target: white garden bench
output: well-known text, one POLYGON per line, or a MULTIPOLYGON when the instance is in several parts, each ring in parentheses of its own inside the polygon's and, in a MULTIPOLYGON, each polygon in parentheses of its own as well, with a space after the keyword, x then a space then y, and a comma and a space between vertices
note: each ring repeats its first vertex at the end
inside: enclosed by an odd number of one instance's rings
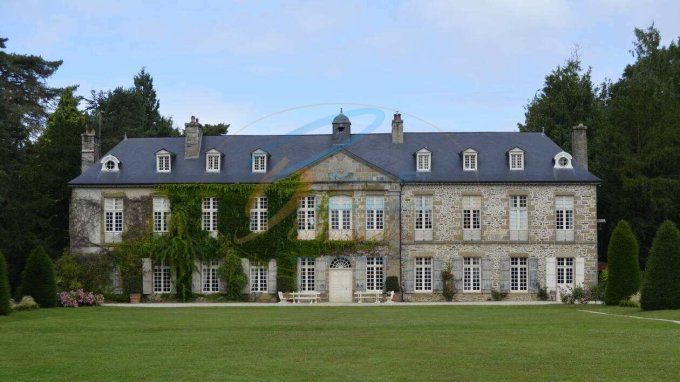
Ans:
POLYGON ((310 304, 319 302, 320 296, 320 292, 312 291, 298 291, 290 293, 290 299, 292 299, 293 303, 297 303, 306 302, 310 303, 310 304))
POLYGON ((354 293, 355 301, 358 303, 369 302, 380 303, 383 295, 381 291, 360 291, 354 293))

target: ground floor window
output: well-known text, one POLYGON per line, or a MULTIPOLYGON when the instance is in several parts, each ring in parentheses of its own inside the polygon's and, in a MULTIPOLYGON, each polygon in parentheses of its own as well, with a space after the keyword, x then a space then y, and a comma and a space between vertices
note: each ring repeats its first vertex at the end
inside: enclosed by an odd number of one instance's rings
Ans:
POLYGON ((162 264, 154 265, 153 280, 153 287, 154 293, 171 293, 171 275, 170 266, 162 264))
POLYGON ((574 258, 557 258, 557 267, 556 271, 557 277, 557 284, 566 285, 573 285, 574 281, 574 258))
POLYGON ((432 291, 432 258, 426 257, 420 257, 415 259, 415 291, 432 291))
POLYGON ((202 291, 205 293, 213 293, 219 291, 219 282, 218 271, 219 265, 218 260, 211 260, 211 261, 203 263, 202 268, 202 276, 203 282, 202 291))
POLYGON ((481 260, 479 257, 464 257, 464 280, 463 286, 464 291, 472 292, 481 290, 481 266, 480 268, 481 260))
POLYGON ((383 291, 384 270, 383 265, 385 260, 381 257, 367 257, 366 280, 366 289, 369 291, 383 291))
POLYGON ((250 269, 250 278, 251 292, 267 292, 267 267, 259 265, 253 265, 250 269))
POLYGON ((527 263, 527 258, 523 257, 511 257, 511 291, 527 291, 528 289, 527 274, 528 276, 527 263))
POLYGON ((300 291, 314 291, 315 287, 315 262, 314 258, 301 258, 300 263, 300 291))

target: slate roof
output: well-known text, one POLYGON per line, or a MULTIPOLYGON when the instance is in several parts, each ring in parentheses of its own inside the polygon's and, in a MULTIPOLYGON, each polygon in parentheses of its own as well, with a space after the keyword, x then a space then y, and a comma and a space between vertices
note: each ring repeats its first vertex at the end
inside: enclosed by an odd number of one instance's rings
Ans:
POLYGON ((200 157, 196 159, 184 159, 184 138, 130 138, 122 141, 109 152, 120 160, 120 172, 102 172, 100 162, 96 163, 68 184, 73 185, 148 185, 164 183, 252 183, 273 181, 289 175, 338 151, 345 150, 354 156, 406 183, 432 182, 441 183, 535 183, 592 183, 601 181, 573 160, 573 169, 554 169, 553 157, 563 150, 542 133, 494 132, 435 132, 431 133, 404 133, 404 144, 392 144, 391 133, 377 134, 352 134, 350 143, 344 146, 332 145, 332 135, 232 135, 203 137, 200 157), (414 153, 425 147, 432 152, 432 171, 427 173, 416 172, 414 153), (265 150, 269 155, 266 173, 251 173, 251 153, 258 149, 265 150), (172 153, 172 173, 156 173, 155 153, 162 148, 172 153), (214 148, 224 154, 220 173, 205 172, 205 154, 214 148), (517 171, 509 170, 507 152, 517 146, 525 151, 525 169, 517 171), (463 171, 461 152, 471 147, 478 152, 478 171, 463 171))

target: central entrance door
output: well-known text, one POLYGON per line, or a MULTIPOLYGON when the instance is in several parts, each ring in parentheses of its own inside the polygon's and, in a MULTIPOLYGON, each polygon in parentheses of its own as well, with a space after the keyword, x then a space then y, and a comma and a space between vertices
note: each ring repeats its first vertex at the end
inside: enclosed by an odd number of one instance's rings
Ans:
POLYGON ((352 302, 353 282, 353 274, 349 259, 342 257, 334 259, 331 263, 329 273, 329 302, 352 302))

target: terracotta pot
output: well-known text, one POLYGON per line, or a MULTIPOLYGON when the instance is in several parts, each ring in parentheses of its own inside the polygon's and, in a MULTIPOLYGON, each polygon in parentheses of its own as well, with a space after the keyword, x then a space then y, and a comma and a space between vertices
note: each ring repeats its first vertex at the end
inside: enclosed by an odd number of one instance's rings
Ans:
POLYGON ((139 293, 133 293, 129 295, 130 299, 130 303, 136 304, 140 303, 141 299, 141 294, 139 293))

